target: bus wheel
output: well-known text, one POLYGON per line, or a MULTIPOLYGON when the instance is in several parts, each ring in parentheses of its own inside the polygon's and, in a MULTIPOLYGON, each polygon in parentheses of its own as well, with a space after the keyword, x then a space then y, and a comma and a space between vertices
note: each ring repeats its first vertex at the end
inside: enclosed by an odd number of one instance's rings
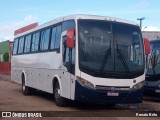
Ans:
POLYGON ((22 80, 22 93, 25 95, 30 95, 31 93, 31 89, 25 85, 25 79, 23 75, 22 80))
POLYGON ((67 99, 60 96, 60 87, 58 82, 57 81, 54 89, 54 99, 57 106, 65 107, 67 104, 66 103, 67 99))

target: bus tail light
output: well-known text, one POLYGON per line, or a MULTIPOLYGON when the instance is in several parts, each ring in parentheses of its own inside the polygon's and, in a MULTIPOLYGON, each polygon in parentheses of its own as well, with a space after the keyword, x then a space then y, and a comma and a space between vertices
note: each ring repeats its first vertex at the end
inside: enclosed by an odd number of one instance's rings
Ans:
POLYGON ((66 42, 66 46, 69 48, 74 48, 74 29, 68 29, 67 32, 66 42))

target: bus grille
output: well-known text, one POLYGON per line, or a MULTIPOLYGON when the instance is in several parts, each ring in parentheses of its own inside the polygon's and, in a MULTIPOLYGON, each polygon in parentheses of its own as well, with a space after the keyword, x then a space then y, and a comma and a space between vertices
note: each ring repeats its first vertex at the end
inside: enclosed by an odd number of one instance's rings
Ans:
POLYGON ((128 86, 119 86, 121 87, 117 86, 104 86, 96 85, 96 89, 99 90, 111 91, 115 91, 113 90, 118 91, 123 91, 130 90, 130 87, 128 86))

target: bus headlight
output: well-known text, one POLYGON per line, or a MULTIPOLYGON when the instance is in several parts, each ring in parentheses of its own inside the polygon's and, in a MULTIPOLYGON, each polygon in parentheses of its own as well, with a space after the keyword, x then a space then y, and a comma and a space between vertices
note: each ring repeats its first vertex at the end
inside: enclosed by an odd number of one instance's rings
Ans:
POLYGON ((141 81, 143 82, 140 82, 136 84, 131 88, 133 89, 141 89, 144 85, 145 81, 141 81))
POLYGON ((77 77, 77 81, 83 86, 94 89, 94 85, 90 82, 86 80, 79 77, 77 77))

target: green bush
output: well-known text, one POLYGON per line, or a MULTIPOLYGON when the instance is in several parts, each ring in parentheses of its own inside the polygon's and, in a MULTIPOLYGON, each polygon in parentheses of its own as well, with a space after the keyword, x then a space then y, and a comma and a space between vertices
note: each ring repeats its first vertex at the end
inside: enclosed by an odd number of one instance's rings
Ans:
POLYGON ((9 53, 7 52, 4 54, 3 55, 4 62, 8 62, 9 60, 9 53))

